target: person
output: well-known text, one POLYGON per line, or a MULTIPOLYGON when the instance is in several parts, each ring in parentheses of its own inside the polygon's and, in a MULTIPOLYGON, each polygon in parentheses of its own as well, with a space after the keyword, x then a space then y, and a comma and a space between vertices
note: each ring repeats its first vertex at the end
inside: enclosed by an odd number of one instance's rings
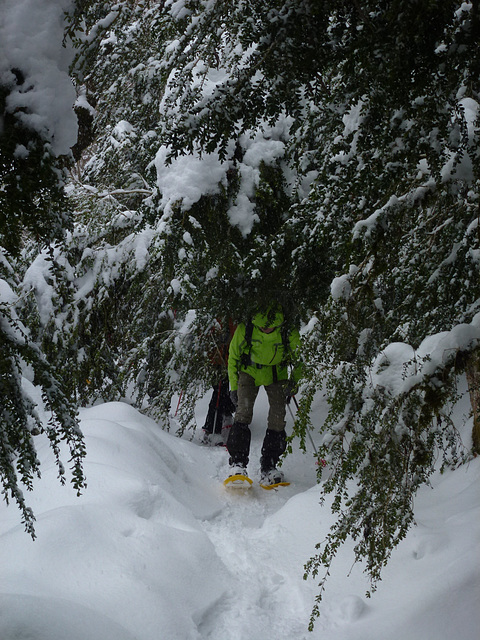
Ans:
POLYGON ((235 408, 230 397, 229 379, 227 374, 228 352, 229 345, 235 330, 235 327, 230 320, 224 329, 219 321, 214 337, 215 346, 209 357, 217 373, 203 429, 204 434, 202 440, 203 444, 221 446, 225 444, 229 430, 232 425, 235 408))
POLYGON ((230 388, 230 395, 236 408, 234 422, 229 432, 226 446, 229 454, 230 475, 247 475, 251 437, 250 425, 253 415, 253 410, 260 386, 264 386, 269 402, 269 410, 266 431, 261 450, 260 467, 262 484, 273 484, 283 481, 283 472, 276 467, 286 448, 285 418, 287 401, 296 393, 301 373, 301 367, 299 355, 300 337, 298 330, 294 329, 287 333, 283 326, 284 322, 284 315, 281 307, 271 307, 264 313, 259 311, 248 324, 239 324, 230 343, 228 369, 230 388), (289 365, 293 369, 289 378, 289 365))

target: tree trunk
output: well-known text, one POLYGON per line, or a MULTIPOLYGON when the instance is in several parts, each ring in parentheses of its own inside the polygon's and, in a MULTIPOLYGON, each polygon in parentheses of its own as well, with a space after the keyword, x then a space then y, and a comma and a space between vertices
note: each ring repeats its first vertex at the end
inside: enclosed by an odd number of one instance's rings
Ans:
POLYGON ((466 375, 473 413, 473 430, 472 434, 473 440, 473 449, 475 453, 480 454, 480 349, 473 352, 466 365, 466 375))

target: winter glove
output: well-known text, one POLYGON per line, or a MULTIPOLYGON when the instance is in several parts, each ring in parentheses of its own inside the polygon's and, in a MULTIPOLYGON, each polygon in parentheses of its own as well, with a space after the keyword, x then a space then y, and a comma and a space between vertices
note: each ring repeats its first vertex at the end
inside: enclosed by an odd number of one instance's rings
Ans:
POLYGON ((296 384, 291 380, 289 380, 286 384, 284 390, 286 402, 286 404, 289 404, 292 398, 292 397, 296 395, 298 391, 298 388, 296 384))
POLYGON ((229 395, 232 403, 234 406, 236 411, 238 404, 238 391, 236 390, 231 390, 229 395))

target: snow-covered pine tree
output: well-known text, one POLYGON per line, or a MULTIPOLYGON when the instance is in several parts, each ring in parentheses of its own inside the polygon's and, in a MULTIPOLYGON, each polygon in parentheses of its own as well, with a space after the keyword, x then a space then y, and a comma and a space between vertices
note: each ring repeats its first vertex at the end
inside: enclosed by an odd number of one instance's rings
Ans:
MULTIPOLYGON (((75 274, 72 285, 80 290, 74 297, 76 308, 69 334, 81 357, 77 385, 82 397, 88 394, 111 398, 120 395, 128 382, 137 387, 139 404, 148 397, 150 407, 164 412, 171 394, 183 392, 184 425, 192 418, 194 400, 211 382, 212 371, 207 357, 218 321, 245 319, 257 306, 279 298, 291 318, 299 319, 297 283, 290 273, 292 251, 297 247, 294 232, 287 225, 288 213, 304 186, 296 183, 296 174, 287 161, 286 147, 292 118, 282 114, 272 123, 265 121, 253 131, 234 132, 225 152, 177 156, 168 135, 169 121, 183 113, 171 105, 173 76, 169 52, 184 27, 165 11, 164 2, 115 3, 83 3, 81 12, 72 16, 72 26, 83 24, 75 73, 94 110, 95 143, 84 151, 72 186, 78 221, 67 254, 57 258, 67 273, 75 274), (83 340, 81 333, 93 325, 96 329, 83 340), (106 390, 103 379, 116 380, 106 390)), ((63 344, 59 357, 68 353, 63 344)))
POLYGON ((96 240, 86 237, 85 269, 83 282, 99 282, 84 302, 89 310, 105 299, 105 317, 115 310, 112 284, 122 275, 122 304, 128 299, 123 328, 128 345, 114 346, 115 366, 150 391, 152 404, 159 406, 174 390, 191 389, 190 400, 207 380, 206 356, 216 318, 242 319, 257 305, 279 298, 293 319, 317 317, 305 341, 307 376, 297 434, 304 435, 310 400, 327 379, 331 410, 325 426, 323 455, 332 471, 324 489, 335 492, 339 520, 322 550, 306 568, 315 575, 329 566, 339 545, 349 536, 357 540, 356 559, 365 559, 373 583, 412 521, 411 502, 419 483, 428 481, 438 449, 455 460, 459 443, 447 409, 456 396, 457 376, 466 366, 475 380, 478 342, 478 35, 478 4, 454 2, 355 1, 318 3, 307 0, 237 3, 174 0, 165 2, 83 3, 94 12, 85 40, 88 54, 96 51, 91 45, 101 31, 99 67, 86 66, 83 81, 91 94, 101 85, 102 113, 110 114, 98 132, 99 146, 88 149, 85 190, 106 216, 96 240), (161 26, 153 57, 134 37, 149 20, 161 26), (103 209, 106 197, 118 210, 117 218, 103 209), (116 235, 122 217, 127 221, 120 236, 116 235), (160 104, 158 123, 149 119, 160 104))
POLYGON ((56 157, 52 151, 51 144, 24 122, 21 116, 33 115, 20 109, 8 106, 14 88, 16 93, 28 82, 20 69, 13 69, 9 75, 5 74, 3 83, 0 87, 0 112, 2 116, 2 130, 0 140, 0 176, 2 188, 0 192, 0 243, 11 255, 17 255, 22 245, 22 235, 26 232, 39 239, 47 235, 51 237, 61 237, 62 229, 71 222, 66 212, 62 180, 58 178, 62 170, 62 160, 56 157))
MULTIPOLYGON (((355 32, 342 26, 338 46, 343 63, 339 66, 342 83, 334 93, 343 118, 329 154, 322 158, 319 180, 309 208, 316 213, 320 232, 328 237, 338 265, 337 278, 332 282, 331 296, 308 346, 313 383, 304 399, 306 416, 309 402, 322 379, 327 378, 331 410, 324 428, 325 442, 320 454, 332 470, 325 490, 335 492, 339 520, 319 554, 308 566, 309 572, 326 571, 341 542, 349 535, 356 539, 355 557, 367 559, 367 569, 374 585, 393 548, 403 537, 413 521, 413 497, 420 483, 428 482, 440 451, 446 463, 459 462, 463 446, 449 415, 458 393, 458 375, 474 362, 479 342, 478 127, 478 7, 453 3, 391 3, 383 8, 375 3, 361 3, 365 11, 355 32)), ((472 398, 479 392, 471 385, 472 398)))
MULTIPOLYGON (((331 411, 325 426, 325 444, 321 453, 332 472, 325 491, 335 491, 339 520, 322 551, 306 568, 315 575, 323 566, 326 572, 339 546, 349 535, 357 541, 356 559, 365 559, 373 586, 392 550, 412 524, 412 501, 419 483, 428 482, 439 449, 448 462, 459 460, 461 445, 448 413, 457 396, 457 376, 467 367, 474 382, 479 341, 478 128, 479 11, 477 3, 371 1, 323 3, 295 0, 270 3, 172 2, 181 29, 172 43, 165 132, 172 158, 183 153, 217 153, 227 160, 231 140, 290 116, 285 157, 300 175, 318 175, 306 198, 287 209, 283 229, 272 236, 271 251, 285 241, 285 229, 295 238, 290 274, 298 295, 318 319, 306 342, 308 380, 298 432, 303 436, 312 397, 327 377, 331 411), (301 270, 317 274, 318 258, 336 273, 328 303, 321 306, 322 289, 313 292, 308 282, 297 277, 301 270)), ((471 385, 472 398, 478 398, 478 389, 471 385)))
POLYGON ((35 478, 41 474, 35 439, 46 438, 53 450, 58 468, 60 481, 65 482, 66 472, 62 459, 66 452, 61 450, 60 442, 65 441, 74 486, 79 493, 84 485, 82 461, 86 451, 76 417, 76 407, 67 395, 55 369, 32 334, 32 326, 25 325, 19 316, 21 305, 21 276, 25 267, 23 252, 27 243, 41 246, 60 239, 72 222, 64 195, 66 157, 75 139, 74 97, 64 59, 68 54, 62 48, 62 9, 58 5, 28 16, 19 3, 5 3, 0 18, 0 352, 0 388, 2 403, 0 414, 0 471, 3 498, 7 501, 14 500, 20 508, 25 529, 34 537, 34 515, 28 505, 22 489, 32 489, 35 478), (37 407, 38 400, 32 384, 39 388, 48 419, 44 419, 37 407), (52 106, 50 96, 56 91, 62 96, 52 106), (47 44, 38 33, 49 39, 47 44))
POLYGON ((98 398, 106 400, 123 397, 128 380, 134 373, 132 352, 143 354, 145 340, 140 325, 152 321, 153 307, 144 318, 141 307, 143 288, 152 275, 145 267, 148 263, 152 229, 147 229, 154 199, 154 170, 147 168, 155 154, 155 105, 148 102, 148 91, 159 94, 156 55, 162 51, 162 14, 151 10, 159 4, 154 2, 78 2, 67 15, 68 25, 67 33, 77 48, 71 71, 77 85, 77 113, 84 124, 82 139, 74 148, 77 163, 71 173, 68 191, 70 207, 75 211, 75 227, 63 244, 38 255, 25 277, 24 287, 35 292, 37 299, 48 297, 54 303, 40 318, 37 334, 46 349, 60 366, 68 366, 72 372, 69 381, 71 393, 81 402, 98 398))
MULTIPOLYGON (((168 72, 168 81, 161 105, 160 135, 163 145, 156 159, 158 188, 162 195, 162 221, 168 234, 166 242, 171 251, 174 303, 177 313, 186 314, 193 308, 201 320, 195 330, 199 334, 198 355, 204 359, 212 326, 217 318, 225 325, 228 317, 238 322, 246 319, 259 306, 266 306, 274 300, 281 302, 290 323, 298 322, 305 305, 302 295, 309 286, 316 302, 325 290, 329 264, 318 255, 314 273, 302 269, 292 257, 300 247, 291 222, 296 207, 308 190, 310 175, 301 177, 289 156, 289 143, 293 118, 281 104, 271 108, 271 117, 265 112, 264 103, 277 101, 274 90, 262 92, 261 76, 258 77, 258 93, 242 93, 237 76, 248 62, 257 38, 248 34, 249 41, 239 43, 235 31, 244 19, 249 27, 257 23, 250 15, 244 16, 235 3, 226 6, 219 3, 205 6, 194 3, 170 3, 176 31, 166 51, 165 68, 168 72), (305 290, 298 286, 299 278, 303 279, 305 290), (226 10, 230 20, 223 20, 226 10)), ((243 10, 265 13, 265 7, 250 2, 243 10)), ((189 369, 187 377, 195 376, 195 369, 189 369)), ((192 356, 184 351, 188 362, 192 356)))
MULTIPOLYGON (((290 322, 298 322, 306 306, 304 295, 307 288, 316 302, 324 294, 329 264, 317 250, 314 273, 292 257, 300 248, 293 223, 300 200, 308 193, 310 174, 300 176, 296 166, 289 156, 291 129, 295 119, 281 96, 278 102, 274 88, 263 89, 261 68, 253 86, 249 84, 261 54, 257 55, 257 11, 265 24, 265 7, 259 3, 237 4, 168 3, 176 30, 166 50, 165 68, 168 72, 168 81, 161 105, 161 139, 164 144, 156 159, 158 188, 162 194, 162 220, 168 233, 167 242, 171 250, 174 277, 173 284, 175 309, 184 314, 194 308, 201 321, 196 331, 207 338, 216 318, 243 321, 259 306, 266 306, 274 299, 282 304, 290 322), (242 25, 247 29, 239 38, 242 25), (201 326, 209 328, 205 335, 201 326)), ((300 33, 310 14, 301 17, 302 28, 294 29, 301 50, 300 33)), ((295 19, 288 21, 289 9, 279 19, 279 24, 296 24, 295 19)), ((206 344, 203 337, 199 342, 199 355, 204 358, 206 344)), ((282 62, 282 68, 291 64, 288 55, 282 62)), ((268 11, 270 19, 279 9, 275 7, 268 11)), ((276 67, 282 57, 280 49, 276 54, 276 67)), ((277 30, 278 24, 270 28, 270 38, 277 30)))

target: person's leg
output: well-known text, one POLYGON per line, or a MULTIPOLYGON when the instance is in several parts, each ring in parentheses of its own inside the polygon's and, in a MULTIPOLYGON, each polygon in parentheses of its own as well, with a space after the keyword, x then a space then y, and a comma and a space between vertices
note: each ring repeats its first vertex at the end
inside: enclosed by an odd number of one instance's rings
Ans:
POLYGON ((214 429, 215 413, 218 395, 218 385, 214 385, 212 395, 210 400, 203 430, 208 434, 212 434, 214 429))
MULTIPOLYGON (((218 387, 219 391, 219 396, 217 402, 218 406, 217 407, 216 419, 214 429, 214 433, 221 434, 224 424, 228 421, 228 417, 232 415, 234 408, 229 396, 229 387, 228 378, 226 378, 221 380, 218 387)), ((227 422, 231 425, 232 421, 227 422)))
POLYGON ((228 378, 227 377, 222 385, 223 398, 221 398, 222 412, 222 419, 221 432, 222 442, 226 445, 230 431, 234 421, 233 416, 235 412, 235 406, 230 397, 230 391, 228 378))
POLYGON ((255 384, 254 379, 249 375, 240 371, 238 383, 238 405, 235 412, 235 422, 250 424, 252 420, 255 401, 257 397, 259 389, 255 384))
POLYGON ((241 372, 239 376, 238 395, 238 405, 235 414, 235 421, 230 429, 226 446, 230 456, 230 465, 246 467, 248 463, 251 438, 251 432, 249 426, 253 416, 253 409, 258 391, 253 378, 247 374, 241 372))
POLYGON ((286 404, 284 392, 284 384, 279 381, 265 387, 269 402, 269 410, 267 428, 262 447, 260 464, 262 473, 267 472, 275 468, 281 456, 285 452, 286 446, 285 418, 286 408, 286 404))
POLYGON ((275 431, 284 431, 286 424, 285 418, 286 412, 285 381, 278 381, 266 386, 265 387, 269 402, 269 410, 267 422, 268 429, 275 431))
POLYGON ((230 456, 229 461, 230 466, 234 466, 247 467, 249 459, 249 454, 251 438, 251 432, 248 424, 235 421, 229 431, 226 447, 230 456))
POLYGON ((277 465, 280 458, 285 451, 286 447, 286 434, 285 430, 281 431, 275 431, 267 428, 262 446, 260 462, 261 470, 262 473, 266 473, 276 468, 277 465))

